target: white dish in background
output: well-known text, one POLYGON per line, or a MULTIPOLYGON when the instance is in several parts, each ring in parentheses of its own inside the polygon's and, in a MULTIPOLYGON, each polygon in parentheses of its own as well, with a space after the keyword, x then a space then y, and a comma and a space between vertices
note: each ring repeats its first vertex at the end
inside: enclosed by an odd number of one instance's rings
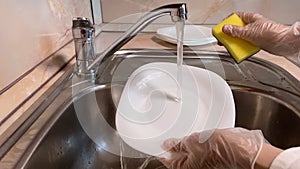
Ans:
MULTIPOLYGON (((211 30, 212 29, 207 27, 198 25, 185 25, 184 30, 184 39, 183 43, 184 45, 193 46, 205 45, 217 42, 216 38, 212 36, 211 30)), ((170 43, 177 44, 176 28, 175 26, 173 27, 169 27, 158 29, 156 32, 157 37, 162 40, 166 41, 170 43)))
POLYGON ((173 63, 157 62, 144 65, 133 72, 129 78, 125 86, 118 105, 116 117, 116 128, 123 141, 138 151, 155 156, 160 156, 165 152, 161 147, 162 143, 169 138, 181 138, 194 132, 198 132, 210 129, 234 127, 235 118, 235 107, 232 93, 227 83, 218 75, 213 72, 203 69, 191 66, 183 65, 182 70, 182 81, 181 88, 177 80, 177 74, 178 72, 177 65, 173 63), (176 100, 179 88, 181 101, 176 100))

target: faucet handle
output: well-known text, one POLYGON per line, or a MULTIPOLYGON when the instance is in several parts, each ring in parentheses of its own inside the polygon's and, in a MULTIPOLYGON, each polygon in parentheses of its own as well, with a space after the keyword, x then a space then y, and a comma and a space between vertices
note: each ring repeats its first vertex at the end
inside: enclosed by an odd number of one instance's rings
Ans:
POLYGON ((72 19, 73 23, 73 28, 78 27, 89 28, 93 28, 93 26, 91 22, 88 18, 84 17, 76 17, 72 19))
POLYGON ((73 24, 72 27, 73 37, 76 38, 93 38, 95 30, 93 25, 89 19, 84 17, 76 17, 72 19, 73 24))

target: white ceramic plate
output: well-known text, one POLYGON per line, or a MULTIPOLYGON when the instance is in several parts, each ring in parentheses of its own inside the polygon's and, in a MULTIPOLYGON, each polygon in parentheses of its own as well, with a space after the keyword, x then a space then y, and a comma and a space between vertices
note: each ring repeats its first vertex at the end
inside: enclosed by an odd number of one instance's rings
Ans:
MULTIPOLYGON (((184 45, 193 46, 205 45, 217 42, 216 38, 213 37, 211 32, 211 28, 205 27, 206 26, 194 25, 185 25, 184 30, 184 39, 183 43, 184 45)), ((156 33, 157 37, 161 39, 170 43, 176 44, 177 42, 176 30, 175 26, 173 27, 169 27, 158 29, 156 33)))
POLYGON ((173 63, 156 62, 144 65, 132 73, 125 86, 118 105, 116 117, 116 127, 121 138, 129 145, 135 149, 147 154, 155 156, 163 155, 164 151, 161 146, 164 141, 169 138, 181 138, 192 133, 211 129, 233 127, 235 120, 235 108, 232 93, 225 80, 213 72, 200 68, 183 65, 181 80, 178 81, 178 72, 177 65, 173 63), (177 98, 181 98, 179 102, 177 98))

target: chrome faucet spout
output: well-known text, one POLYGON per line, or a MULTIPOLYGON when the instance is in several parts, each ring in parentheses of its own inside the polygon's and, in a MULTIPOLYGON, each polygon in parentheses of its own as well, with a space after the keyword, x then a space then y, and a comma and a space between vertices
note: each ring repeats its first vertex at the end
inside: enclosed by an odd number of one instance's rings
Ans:
POLYGON ((186 20, 187 18, 187 11, 186 4, 184 3, 180 3, 178 4, 172 4, 163 6, 155 9, 151 11, 146 14, 140 19, 127 31, 109 47, 104 51, 88 66, 88 70, 94 69, 95 65, 96 65, 100 64, 106 60, 130 40, 144 28, 153 21, 158 18, 166 15, 170 15, 173 22, 177 22, 179 21, 186 20))
POLYGON ((171 11, 170 12, 171 18, 173 22, 181 21, 183 20, 187 20, 187 8, 185 3, 182 3, 178 4, 172 4, 163 6, 158 8, 151 11, 152 12, 159 10, 163 10, 163 9, 171 11))

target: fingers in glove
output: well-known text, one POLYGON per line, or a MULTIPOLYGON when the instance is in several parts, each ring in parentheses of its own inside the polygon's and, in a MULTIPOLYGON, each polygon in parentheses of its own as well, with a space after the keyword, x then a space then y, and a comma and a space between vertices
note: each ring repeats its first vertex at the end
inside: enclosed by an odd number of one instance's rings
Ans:
POLYGON ((245 28, 244 30, 244 27, 234 25, 228 24, 226 25, 224 25, 222 29, 223 33, 224 33, 233 37, 243 38, 243 35, 246 30, 245 28))
POLYGON ((178 168, 187 158, 187 154, 185 150, 182 142, 178 139, 169 139, 163 142, 162 148, 167 151, 167 152, 162 155, 159 160, 168 168, 178 168))
POLYGON ((165 140, 162 146, 163 149, 170 152, 179 152, 181 148, 179 147, 181 146, 180 139, 170 138, 172 139, 169 139, 165 140))
POLYGON ((253 23, 254 22, 260 19, 261 19, 265 18, 260 14, 256 13, 254 13, 238 12, 240 11, 234 13, 236 14, 242 19, 245 24, 253 23))

